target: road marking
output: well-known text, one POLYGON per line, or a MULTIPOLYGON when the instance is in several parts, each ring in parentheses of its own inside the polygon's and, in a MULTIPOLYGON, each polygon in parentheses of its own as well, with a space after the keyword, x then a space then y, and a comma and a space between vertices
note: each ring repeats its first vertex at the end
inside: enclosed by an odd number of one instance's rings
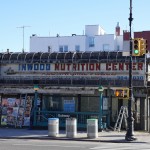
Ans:
POLYGON ((93 148, 93 150, 96 149, 104 149, 109 148, 112 147, 110 148, 114 147, 115 148, 114 144, 115 145, 114 143, 109 144, 111 143, 106 143, 108 144, 96 147, 88 148, 92 150, 93 148))
POLYGON ((89 148, 92 149, 102 149, 104 147, 92 147, 94 148, 89 148))
POLYGON ((36 146, 43 147, 43 146, 47 147, 51 146, 56 147, 63 147, 68 148, 66 147, 71 148, 71 147, 74 148, 84 148, 86 147, 76 146, 69 146, 55 145, 43 145, 35 144, 37 145, 33 144, 12 144, 15 146, 36 146))

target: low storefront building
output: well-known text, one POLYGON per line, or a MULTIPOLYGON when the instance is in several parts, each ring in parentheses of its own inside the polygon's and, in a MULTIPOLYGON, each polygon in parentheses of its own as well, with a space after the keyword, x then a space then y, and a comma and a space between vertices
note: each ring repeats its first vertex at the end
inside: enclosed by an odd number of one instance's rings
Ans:
MULTIPOLYGON (((9 53, 1 54, 0 74, 0 80, 1 106, 2 110, 1 117, 1 125, 9 125, 8 120, 11 116, 11 125, 22 125, 26 126, 30 124, 31 113, 33 109, 33 126, 47 126, 47 120, 52 117, 59 118, 61 127, 64 127, 66 118, 71 117, 77 118, 77 123, 78 127, 85 128, 87 119, 91 118, 95 118, 99 119, 99 128, 101 128, 100 117, 102 120, 102 124, 108 127, 114 126, 121 106, 127 106, 128 102, 128 97, 116 97, 115 93, 116 89, 121 89, 128 88, 129 70, 129 60, 128 56, 123 56, 123 52, 80 52, 76 53, 70 52, 65 53, 9 53), (99 86, 103 86, 103 92, 99 93, 99 86), (11 108, 10 114, 3 109, 7 110, 11 108), (38 86, 38 89, 33 87, 38 86), (102 99, 100 98, 102 93, 102 99), (4 121, 7 123, 2 123, 4 121)), ((135 127, 138 129, 144 129, 146 124, 143 124, 145 111, 145 100, 146 96, 145 92, 145 71, 146 73, 145 57, 134 58, 132 63, 133 77, 133 89, 134 103, 133 107, 135 119, 135 127)))

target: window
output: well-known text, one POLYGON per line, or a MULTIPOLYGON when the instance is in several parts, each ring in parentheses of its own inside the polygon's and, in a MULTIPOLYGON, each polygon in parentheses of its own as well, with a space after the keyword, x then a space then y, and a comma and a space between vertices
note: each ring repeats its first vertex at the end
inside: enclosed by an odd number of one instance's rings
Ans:
POLYGON ((66 45, 63 45, 59 46, 59 52, 68 52, 68 46, 66 45))
POLYGON ((68 52, 68 46, 66 45, 64 45, 64 52, 68 52))
POLYGON ((117 46, 117 51, 121 50, 120 49, 120 46, 118 44, 117 46))
POLYGON ((78 52, 80 51, 80 45, 75 45, 75 51, 78 52))
POLYGON ((93 41, 95 40, 94 37, 89 37, 89 47, 94 47, 95 46, 95 42, 93 41))
POLYGON ((103 51, 108 51, 109 49, 109 44, 103 44, 103 51))
POLYGON ((59 46, 59 52, 63 52, 63 46, 59 46))

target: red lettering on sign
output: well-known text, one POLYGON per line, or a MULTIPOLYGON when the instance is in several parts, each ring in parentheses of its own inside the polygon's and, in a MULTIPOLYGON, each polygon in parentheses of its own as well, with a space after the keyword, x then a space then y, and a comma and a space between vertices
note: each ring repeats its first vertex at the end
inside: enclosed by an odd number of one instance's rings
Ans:
POLYGON ((124 63, 119 63, 119 70, 124 70, 124 63))
POLYGON ((83 72, 84 69, 85 63, 84 65, 83 63, 81 64, 82 70, 83 72))
POLYGON ((89 64, 90 66, 89 65, 89 70, 94 70, 94 64, 89 64))
POLYGON ((96 63, 96 70, 100 70, 100 63, 96 63))
POLYGON ((112 63, 112 70, 117 70, 117 63, 112 63))
POLYGON ((143 70, 143 63, 138 63, 138 70, 143 70))
MULTIPOLYGON (((72 63, 74 64, 68 63, 61 63, 63 64, 56 63, 54 67, 54 70, 58 71, 56 70, 64 71, 64 70, 68 71, 72 71, 72 69, 75 71, 99 71, 101 70, 101 63, 77 63, 79 64, 72 63)), ((107 72, 107 70, 111 71, 120 70, 124 71, 125 69, 125 71, 129 70, 129 65, 128 61, 127 63, 120 63, 114 62, 116 63, 102 63, 102 65, 106 67, 104 70, 106 70, 107 72)), ((132 66, 132 70, 143 70, 143 63, 133 63, 132 66)))
POLYGON ((127 70, 129 70, 129 63, 125 63, 126 69, 127 70))
POLYGON ((55 70, 59 70, 59 64, 55 64, 55 70))
POLYGON ((136 70, 136 63, 133 63, 132 66, 132 70, 136 70))
POLYGON ((73 70, 76 70, 76 64, 73 64, 73 70))
POLYGON ((65 70, 65 64, 61 64, 61 70, 65 70))
POLYGON ((110 68, 111 64, 112 63, 106 63, 106 70, 111 70, 111 66, 110 68))
POLYGON ((70 69, 70 65, 72 64, 67 64, 67 69, 69 72, 70 69))

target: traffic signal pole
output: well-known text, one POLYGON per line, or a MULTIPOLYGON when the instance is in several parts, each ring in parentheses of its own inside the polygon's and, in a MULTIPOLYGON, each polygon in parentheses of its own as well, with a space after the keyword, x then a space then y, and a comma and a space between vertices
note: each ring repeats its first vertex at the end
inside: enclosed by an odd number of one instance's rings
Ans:
POLYGON ((133 50, 132 43, 132 39, 131 28, 133 19, 132 16, 132 0, 130 0, 130 12, 129 19, 130 35, 130 54, 129 58, 130 56, 129 67, 129 93, 128 108, 128 113, 127 124, 128 122, 127 132, 125 136, 125 140, 129 141, 133 141, 137 139, 134 136, 134 121, 132 109, 133 98, 133 94, 132 79, 132 48, 133 50))

